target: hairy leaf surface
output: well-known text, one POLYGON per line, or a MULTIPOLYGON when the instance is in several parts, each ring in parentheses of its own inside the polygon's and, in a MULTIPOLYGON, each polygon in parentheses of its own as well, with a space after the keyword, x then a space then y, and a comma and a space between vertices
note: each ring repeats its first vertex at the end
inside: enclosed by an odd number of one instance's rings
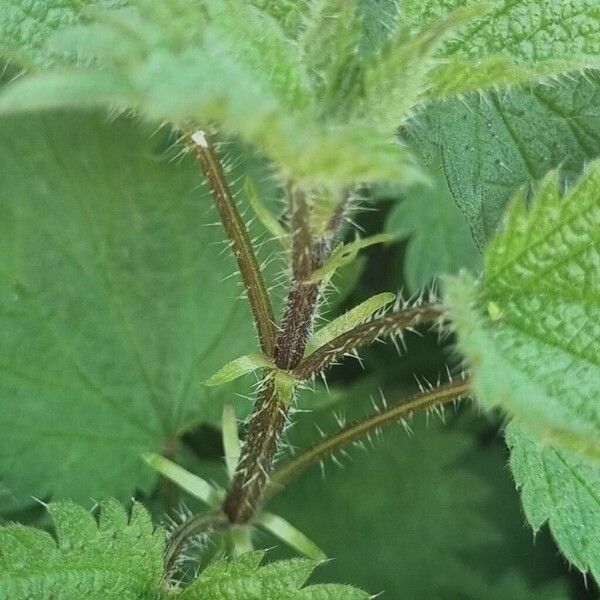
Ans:
POLYGON ((210 598, 212 600, 368 600, 371 595, 350 586, 331 584, 320 584, 303 587, 314 568, 314 562, 303 559, 297 559, 275 562, 259 567, 263 552, 254 552, 243 555, 234 561, 221 560, 214 563, 202 572, 201 576, 186 589, 181 595, 182 600, 201 600, 210 598))
POLYGON ((552 172, 541 184, 529 212, 522 194, 516 198, 508 214, 504 231, 495 238, 486 252, 483 284, 480 290, 467 278, 453 281, 449 298, 459 337, 459 345, 474 370, 476 392, 484 405, 504 407, 534 428, 543 438, 555 440, 600 458, 600 452, 600 345, 600 163, 594 162, 579 182, 561 198, 557 172, 552 172))
POLYGON ((0 528, 0 598, 8 600, 48 599, 63 600, 159 600, 167 597, 160 592, 160 583, 162 578, 165 537, 163 530, 155 530, 149 515, 141 505, 135 503, 129 517, 118 502, 109 501, 100 505, 100 515, 97 524, 92 514, 76 504, 65 502, 50 505, 49 509, 56 531, 56 541, 45 531, 15 524, 0 528))
POLYGON ((83 508, 70 502, 51 504, 49 509, 56 531, 56 541, 45 531, 19 525, 0 527, 0 599, 27 600, 31 598, 62 600, 166 600, 170 598, 193 600, 368 600, 369 595, 355 588, 335 584, 304 586, 315 565, 312 561, 300 559, 276 562, 260 567, 264 552, 247 553, 232 561, 219 560, 211 564, 185 589, 170 586, 163 580, 165 533, 162 529, 155 529, 148 513, 140 504, 134 504, 130 517, 116 501, 101 503, 98 522, 83 508))
POLYGON ((557 171, 552 173, 541 184, 529 211, 522 195, 516 198, 509 211, 504 231, 491 243, 486 253, 484 277, 479 287, 468 276, 453 280, 448 287, 451 311, 459 337, 459 345, 473 371, 474 388, 479 399, 486 407, 500 406, 516 417, 509 434, 509 443, 516 452, 512 463, 518 483, 524 490, 524 502, 530 523, 538 529, 547 519, 559 545, 567 557, 583 570, 591 569, 597 576, 600 544, 596 526, 600 494, 598 468, 600 453, 600 275, 600 163, 594 161, 578 183, 561 198, 557 171), (520 433, 520 426, 529 433, 520 433))
POLYGON ((282 27, 291 38, 295 38, 306 14, 310 2, 303 0, 279 0, 275 2, 272 0, 251 0, 252 4, 261 10, 266 12, 279 22, 282 27))
MULTIPOLYGON (((229 398, 230 389, 211 390, 201 383, 226 362, 255 348, 255 337, 246 305, 238 301, 239 287, 229 276, 235 269, 233 259, 221 252, 222 233, 212 225, 215 218, 209 194, 200 188, 201 178, 193 159, 173 164, 147 129, 123 118, 109 124, 100 116, 84 114, 52 114, 45 118, 5 119, 0 122, 0 211, 0 310, 3 318, 0 333, 0 473, 4 487, 21 502, 52 495, 83 500, 114 495, 127 500, 137 487, 147 489, 155 477, 141 464, 140 453, 160 450, 191 423, 219 418, 221 398, 229 398)), ((248 157, 239 164, 240 171, 254 170, 265 196, 272 194, 257 163, 248 157)))
MULTIPOLYGON (((433 75, 433 95, 442 95, 514 83, 542 76, 578 71, 586 67, 597 68, 600 64, 600 8, 595 0, 497 0, 490 3, 486 13, 463 26, 456 35, 447 39, 436 53, 442 63, 433 75)), ((420 27, 457 9, 477 5, 477 1, 471 0, 431 1, 409 0, 403 3, 404 17, 413 28, 420 27)))
POLYGON ((551 169, 559 167, 566 181, 573 181, 585 161, 600 155, 600 81, 596 75, 550 86, 535 86, 528 90, 515 90, 483 96, 469 96, 462 101, 457 100, 434 104, 420 114, 411 125, 410 133, 416 140, 421 153, 435 155, 441 151, 444 171, 450 190, 456 202, 465 215, 477 245, 482 249, 498 226, 507 203, 518 188, 536 183, 551 169))
POLYGON ((414 186, 404 193, 388 217, 386 224, 386 231, 395 237, 408 240, 405 257, 404 275, 410 291, 414 292, 428 284, 443 274, 457 274, 463 267, 473 272, 478 272, 481 266, 481 255, 473 240, 464 217, 454 202, 447 185, 443 172, 436 172, 429 186, 414 186))
POLYGON ((207 5, 182 0, 176 3, 138 1, 138 10, 114 10, 103 13, 91 24, 64 31, 54 38, 54 46, 64 52, 87 59, 86 64, 70 70, 57 70, 26 78, 9 87, 0 103, 2 112, 71 107, 110 106, 141 111, 156 120, 171 122, 186 130, 191 122, 204 126, 215 122, 228 131, 240 135, 270 156, 286 177, 298 178, 311 184, 336 186, 358 180, 370 181, 385 178, 415 177, 415 169, 409 162, 406 150, 392 140, 392 130, 384 135, 364 123, 344 124, 319 121, 318 95, 307 93, 309 74, 294 43, 288 40, 273 17, 249 4, 225 0, 207 5))
POLYGON ((5 59, 13 59, 25 66, 35 66, 48 67, 61 57, 48 49, 46 45, 51 35, 57 30, 78 22, 83 8, 87 5, 93 5, 105 7, 116 7, 124 5, 124 0, 97 0, 93 2, 89 0, 44 0, 33 2, 21 0, 4 0, 0 12, 0 56, 5 59))
POLYGON ((589 462, 567 449, 551 445, 543 446, 525 429, 512 422, 506 430, 507 443, 511 449, 510 465, 517 485, 521 490, 522 502, 528 521, 536 532, 546 523, 567 559, 583 572, 590 572, 600 582, 600 471, 595 464, 589 462))

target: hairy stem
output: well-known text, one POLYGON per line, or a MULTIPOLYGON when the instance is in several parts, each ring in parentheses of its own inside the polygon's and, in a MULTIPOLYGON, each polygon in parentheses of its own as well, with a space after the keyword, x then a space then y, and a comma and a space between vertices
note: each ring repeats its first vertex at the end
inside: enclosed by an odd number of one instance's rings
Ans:
POLYGON ((240 215, 225 176, 223 168, 214 147, 202 131, 197 131, 191 136, 196 152, 207 180, 224 229, 227 235, 237 262, 250 305, 258 335, 262 352, 269 357, 273 357, 276 333, 273 309, 247 229, 240 215))
MULTIPOLYGON (((292 282, 280 327, 276 339, 274 362, 279 369, 292 370, 300 363, 312 328, 320 293, 320 284, 308 282, 313 270, 319 267, 329 254, 332 246, 325 248, 318 241, 314 242, 310 231, 308 208, 303 191, 291 184, 288 189, 291 217, 292 243, 292 282)), ((272 379, 263 382, 249 422, 249 426, 238 466, 231 487, 222 507, 232 523, 244 523, 251 519, 262 497, 279 443, 288 419, 289 406, 278 397, 272 379)), ((335 232, 330 232, 330 238, 335 237, 335 232)))
MULTIPOLYGON (((252 518, 259 503, 265 502, 279 492, 291 480, 308 468, 340 449, 367 436, 374 431, 409 417, 415 412, 425 410, 446 404, 467 397, 471 386, 471 381, 467 379, 444 385, 417 395, 401 402, 390 405, 384 409, 369 416, 363 420, 346 425, 334 434, 320 441, 283 465, 273 473, 269 484, 256 499, 247 521, 252 518)), ((194 516, 174 531, 169 540, 165 556, 166 573, 171 573, 188 540, 192 537, 227 530, 232 524, 231 517, 220 511, 215 511, 210 513, 194 516)), ((248 442, 264 448, 265 444, 276 444, 273 440, 273 429, 270 429, 271 437, 267 431, 258 431, 255 438, 249 431, 248 442)), ((271 408, 264 413, 273 415, 282 413, 271 408)))
POLYGON ((305 380, 320 372, 326 367, 349 352, 371 343, 381 337, 400 333, 404 330, 422 323, 434 321, 442 315, 444 311, 440 305, 425 305, 396 312, 373 319, 338 336, 313 352, 305 358, 294 368, 293 373, 298 380, 305 380))
POLYGON ((470 383, 468 379, 447 384, 419 394, 407 400, 390 405, 384 409, 371 415, 363 420, 346 425, 334 434, 320 441, 280 467, 272 474, 271 483, 264 496, 265 500, 271 497, 286 484, 304 470, 340 449, 368 435, 372 432, 380 428, 402 420, 417 411, 423 410, 449 403, 469 395, 470 383))
POLYGON ((266 379, 263 383, 258 395, 251 417, 237 468, 230 488, 223 505, 223 510, 228 517, 231 523, 244 523, 249 521, 252 517, 263 491, 281 435, 285 427, 287 416, 287 408, 278 398, 275 389, 273 379, 266 379))
POLYGON ((281 325, 278 334, 275 353, 275 363, 279 368, 288 370, 294 368, 301 360, 312 326, 319 293, 319 285, 307 283, 314 268, 316 268, 312 236, 309 226, 309 215, 307 203, 303 192, 294 186, 290 186, 289 194, 291 211, 292 251, 292 285, 289 293, 281 325))
POLYGON ((189 539, 201 535, 206 535, 228 529, 230 525, 228 518, 220 511, 215 511, 195 516, 185 522, 180 526, 170 535, 167 546, 164 559, 165 569, 165 573, 171 574, 176 566, 178 558, 182 553, 189 539))

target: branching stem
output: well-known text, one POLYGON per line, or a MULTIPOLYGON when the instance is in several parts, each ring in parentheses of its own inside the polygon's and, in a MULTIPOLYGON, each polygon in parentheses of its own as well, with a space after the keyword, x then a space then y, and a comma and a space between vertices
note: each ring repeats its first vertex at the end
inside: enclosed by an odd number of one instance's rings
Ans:
MULTIPOLYGON (((279 369, 292 370, 300 363, 312 328, 320 294, 320 284, 309 281, 312 272, 322 264, 331 251, 332 244, 323 245, 320 240, 314 241, 310 229, 308 208, 304 192, 292 183, 288 188, 292 239, 292 281, 281 324, 276 338, 274 361, 279 369)), ((288 419, 289 405, 278 396, 272 379, 266 379, 261 387, 250 420, 239 463, 228 494, 222 507, 232 523, 246 523, 252 518, 261 500, 281 437, 288 419)), ((337 231, 329 231, 329 238, 334 239, 337 231)), ((339 227, 342 221, 341 216, 335 223, 335 228, 339 227)))
POLYGON ((424 305, 388 314, 371 320, 350 330, 338 336, 313 352, 301 361, 292 372, 298 380, 305 380, 320 372, 326 367, 349 352, 356 350, 374 341, 379 338, 400 333, 404 330, 422 323, 434 321, 444 314, 443 308, 438 305, 424 305))
POLYGON ((304 470, 343 447, 363 438, 380 428, 402 420, 410 416, 414 412, 440 406, 468 396, 470 387, 470 380, 466 379, 444 385, 421 393, 407 400, 393 404, 382 410, 371 415, 363 420, 346 425, 334 434, 320 441, 280 467, 272 474, 271 483, 265 493, 264 500, 271 497, 286 484, 304 470))
POLYGON ((169 538, 165 554, 165 573, 169 574, 173 571, 182 552, 188 541, 195 536, 206 535, 228 529, 231 525, 227 517, 220 511, 215 511, 204 514, 195 516, 185 522, 177 529, 173 533, 169 538))
POLYGON ((262 351, 267 357, 272 357, 274 352, 276 331, 274 313, 257 258, 254 251, 247 229, 240 215, 225 176, 223 167, 212 144, 203 131, 197 131, 191 136, 195 149, 208 183, 224 229, 228 237, 232 250, 237 262, 256 326, 262 351))
MULTIPOLYGON (((360 421, 346 425, 334 434, 320 441, 283 465, 274 472, 266 489, 261 488, 259 496, 253 499, 252 509, 245 521, 250 521, 259 505, 265 502, 282 490, 287 483, 308 468, 340 449, 369 435, 374 431, 409 417, 415 412, 440 406, 467 397, 472 383, 467 379, 444 385, 421 393, 407 400, 390 405, 360 421)), ((174 532, 169 541, 165 558, 166 571, 171 572, 187 541, 194 536, 228 530, 235 521, 221 511, 216 511, 192 517, 174 532)), ((260 445, 260 438, 265 443, 266 437, 255 438, 249 434, 247 440, 260 445)), ((269 406, 264 414, 276 415, 278 411, 269 406)))

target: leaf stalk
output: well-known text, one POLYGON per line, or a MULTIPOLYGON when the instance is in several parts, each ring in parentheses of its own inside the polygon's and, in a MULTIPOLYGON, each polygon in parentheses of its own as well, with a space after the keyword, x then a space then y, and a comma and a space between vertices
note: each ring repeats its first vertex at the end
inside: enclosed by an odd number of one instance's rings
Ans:
POLYGON ((307 356, 299 363, 293 371, 293 375, 300 380, 305 380, 320 372, 329 365, 348 353, 371 343, 379 338, 400 333, 404 330, 423 323, 434 321, 444 315, 444 309, 441 305, 428 304, 395 312, 372 319, 336 337, 307 356))
POLYGON ((292 479, 311 466, 326 457, 331 455, 341 448, 367 436, 374 431, 407 418, 417 411, 425 410, 452 402, 468 396, 471 385, 470 379, 465 379, 434 388, 414 396, 407 400, 390 405, 382 410, 374 413, 363 420, 348 424, 332 435, 321 440, 274 471, 272 475, 270 484, 265 493, 264 497, 265 501, 273 496, 292 479))

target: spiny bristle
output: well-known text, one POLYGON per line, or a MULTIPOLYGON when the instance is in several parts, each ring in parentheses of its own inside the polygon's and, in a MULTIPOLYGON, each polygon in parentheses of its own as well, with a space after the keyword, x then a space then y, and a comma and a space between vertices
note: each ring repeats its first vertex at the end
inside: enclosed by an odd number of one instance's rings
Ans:
POLYGON ((413 436, 414 432, 410 426, 407 420, 401 417, 400 422, 405 431, 408 435, 413 436))

